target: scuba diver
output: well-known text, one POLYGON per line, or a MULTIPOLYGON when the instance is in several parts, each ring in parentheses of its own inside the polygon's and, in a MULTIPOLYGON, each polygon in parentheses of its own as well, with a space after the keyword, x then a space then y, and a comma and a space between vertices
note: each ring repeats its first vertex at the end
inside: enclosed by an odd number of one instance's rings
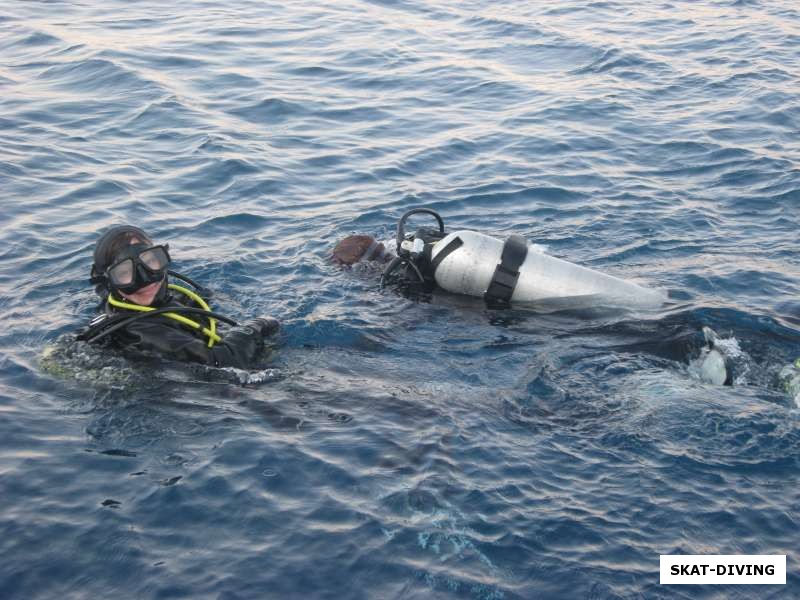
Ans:
POLYGON ((211 293, 188 278, 169 269, 171 262, 168 245, 155 244, 142 229, 129 225, 117 225, 105 232, 96 243, 90 281, 101 299, 103 311, 78 335, 78 339, 94 344, 101 342, 137 354, 191 362, 216 367, 250 368, 264 349, 264 339, 279 331, 279 321, 268 317, 256 318, 241 326, 228 317, 211 311, 206 300, 211 293), (169 282, 170 276, 190 285, 193 289, 169 282), (218 321, 232 326, 223 332, 218 329, 218 321))
MULTIPOLYGON (((431 209, 415 208, 405 213, 398 222, 396 239, 384 244, 367 235, 351 235, 339 241, 332 251, 333 262, 346 267, 359 263, 370 263, 382 270, 381 285, 392 283, 401 292, 415 298, 443 289, 448 292, 482 298, 490 308, 505 308, 514 303, 523 303, 550 310, 603 307, 660 308, 667 300, 667 294, 661 290, 648 288, 549 256, 538 246, 529 244, 521 236, 513 235, 504 241, 478 232, 462 230, 447 233, 440 215, 431 209), (423 227, 412 233, 406 233, 406 221, 415 214, 428 214, 436 220, 436 227, 423 227)), ((695 324, 691 328, 677 326, 648 339, 615 347, 620 351, 644 352, 686 364, 690 375, 707 383, 727 386, 757 384, 785 391, 800 408, 800 359, 779 371, 777 386, 772 381, 774 374, 757 365, 750 356, 740 348, 735 338, 718 336, 710 327, 695 324)), ((618 325, 621 334, 631 334, 634 339, 643 333, 637 320, 630 326, 618 325)), ((599 333, 609 335, 608 329, 600 328, 599 333)))
POLYGON ((659 308, 668 298, 663 290, 651 289, 550 256, 518 235, 512 235, 503 241, 476 231, 461 230, 447 233, 440 215, 429 208, 415 208, 405 213, 398 222, 396 238, 396 254, 388 251, 385 245, 368 236, 360 235, 350 236, 340 241, 333 250, 333 260, 340 265, 349 266, 361 261, 387 263, 381 278, 382 285, 390 280, 420 285, 423 291, 431 291, 437 287, 452 293, 483 298, 489 306, 503 307, 515 302, 565 301, 574 303, 579 299, 591 306, 601 305, 646 308, 659 308), (423 227, 412 233, 406 233, 406 223, 411 215, 426 214, 435 217, 437 228, 423 227))

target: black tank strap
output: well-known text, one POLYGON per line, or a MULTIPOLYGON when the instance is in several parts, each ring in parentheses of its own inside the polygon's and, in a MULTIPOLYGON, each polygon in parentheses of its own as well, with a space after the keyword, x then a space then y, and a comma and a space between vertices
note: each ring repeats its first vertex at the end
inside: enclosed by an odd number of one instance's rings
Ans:
POLYGON ((528 244, 522 236, 514 234, 505 241, 501 257, 501 262, 497 265, 491 281, 484 296, 485 301, 490 304, 507 304, 512 297, 519 275, 519 268, 525 260, 528 252, 528 244))
POLYGON ((464 244, 460 237, 456 236, 430 261, 430 270, 431 276, 434 276, 437 269, 441 262, 454 251, 461 247, 464 244))

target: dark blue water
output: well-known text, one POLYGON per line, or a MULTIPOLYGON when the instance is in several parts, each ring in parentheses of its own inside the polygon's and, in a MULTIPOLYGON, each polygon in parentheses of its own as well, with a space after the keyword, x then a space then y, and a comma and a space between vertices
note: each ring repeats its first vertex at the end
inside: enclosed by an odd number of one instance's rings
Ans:
POLYGON ((0 307, 5 317, 0 346, 0 598, 503 598, 795 598, 800 584, 800 421, 794 403, 775 383, 776 370, 800 355, 800 143, 800 12, 793 1, 527 3, 382 1, 313 3, 87 2, 5 2, 0 9, 0 307), (87 279, 97 232, 121 220, 138 224, 169 245, 180 270, 216 289, 215 307, 238 318, 270 313, 284 321, 281 347, 264 382, 241 385, 127 365, 124 383, 105 385, 51 375, 39 366, 43 347, 90 319, 97 304, 87 279), (573 262, 671 290, 673 303, 657 312, 490 310, 443 296, 419 303, 379 287, 370 271, 341 272, 327 262, 334 241, 353 232, 389 237, 398 215, 417 204, 438 209, 452 228, 473 228, 502 237, 516 232, 573 262), (788 554, 787 586, 659 586, 659 554, 788 554), (735 387, 713 387, 690 376, 686 348, 675 341, 707 326, 736 341, 747 356, 746 372, 735 387))

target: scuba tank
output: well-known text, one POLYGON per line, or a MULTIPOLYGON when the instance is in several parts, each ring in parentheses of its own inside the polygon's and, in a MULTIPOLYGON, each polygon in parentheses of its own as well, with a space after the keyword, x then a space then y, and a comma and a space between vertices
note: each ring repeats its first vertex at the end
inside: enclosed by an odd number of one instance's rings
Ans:
POLYGON ((446 234, 441 217, 434 210, 419 208, 407 212, 399 220, 397 234, 397 256, 384 271, 383 281, 396 269, 402 265, 422 282, 434 282, 449 292, 484 298, 488 303, 501 306, 513 302, 531 302, 541 300, 592 296, 593 301, 625 306, 644 307, 660 307, 666 299, 666 292, 648 288, 549 256, 531 247, 525 239, 518 235, 512 235, 505 241, 474 231, 462 230, 446 234), (437 220, 439 230, 423 229, 414 234, 405 234, 405 224, 409 216, 420 213, 432 214, 437 220))

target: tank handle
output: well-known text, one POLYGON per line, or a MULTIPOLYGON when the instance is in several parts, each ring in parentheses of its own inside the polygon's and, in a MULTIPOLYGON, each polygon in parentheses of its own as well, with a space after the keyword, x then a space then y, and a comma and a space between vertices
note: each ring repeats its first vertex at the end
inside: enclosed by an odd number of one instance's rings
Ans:
POLYGON ((398 251, 402 242, 405 238, 405 227, 407 219, 414 214, 428 214, 433 216, 437 221, 440 233, 444 234, 444 225, 443 220, 437 212, 428 208, 415 208, 408 211, 402 215, 398 223, 396 240, 398 251))

